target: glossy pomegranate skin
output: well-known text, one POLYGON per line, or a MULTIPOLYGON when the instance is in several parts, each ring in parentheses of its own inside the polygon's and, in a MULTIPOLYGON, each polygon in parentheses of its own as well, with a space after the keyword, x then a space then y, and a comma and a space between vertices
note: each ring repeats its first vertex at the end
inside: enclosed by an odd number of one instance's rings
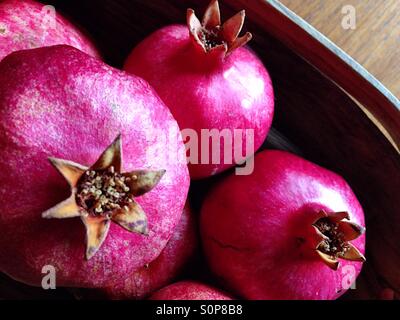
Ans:
POLYGON ((186 205, 183 211, 182 217, 171 238, 159 256, 147 266, 141 268, 134 272, 129 276, 122 279, 120 283, 104 290, 103 291, 107 298, 114 299, 142 299, 151 293, 169 284, 181 273, 196 250, 198 244, 196 223, 195 218, 188 205, 186 205))
POLYGON ((101 57, 90 38, 82 32, 79 28, 66 19, 59 13, 55 11, 55 21, 51 20, 53 16, 53 11, 51 11, 43 4, 39 2, 30 0, 6 0, 0 2, 0 60, 10 53, 15 51, 62 44, 73 46, 95 57, 101 57))
POLYGON ((148 84, 141 79, 110 67, 78 50, 68 46, 54 46, 12 53, 0 62, 0 147, 2 156, 0 160, 0 248, 0 270, 17 280, 34 285, 41 285, 43 265, 53 265, 57 272, 57 286, 108 287, 119 282, 121 278, 155 259, 163 249, 180 219, 187 195, 189 180, 183 145, 176 122, 166 107, 148 84), (148 215, 149 237, 129 232, 113 222, 103 245, 93 258, 85 261, 85 230, 80 218, 50 220, 41 218, 41 213, 68 197, 71 191, 64 179, 47 160, 49 156, 66 159, 86 165, 93 164, 105 148, 114 140, 118 133, 122 133, 123 171, 138 169, 166 169, 165 175, 153 190, 135 199, 148 215), (175 131, 176 146, 151 139, 149 133, 166 134, 175 131), (163 156, 173 153, 177 154, 177 162, 163 156))
MULTIPOLYGON (((163 28, 153 33, 140 43, 130 54, 126 61, 124 69, 145 79, 152 85, 169 108, 176 119, 181 129, 194 129, 197 133, 200 141, 202 129, 217 129, 221 131, 227 128, 233 137, 233 129, 254 129, 254 150, 258 149, 265 139, 273 119, 274 98, 271 80, 267 71, 257 56, 248 47, 242 47, 235 50, 228 56, 224 58, 218 55, 209 55, 198 50, 190 38, 187 26, 181 25, 172 25, 163 28)), ((232 166, 224 156, 223 147, 221 143, 219 164, 197 164, 189 163, 190 177, 196 179, 207 177, 222 171, 232 166)), ((237 143, 244 149, 243 154, 250 154, 251 150, 246 151, 246 131, 243 135, 243 144, 237 143)), ((198 150, 199 156, 201 151, 200 146, 198 150)))
POLYGON ((152 295, 149 299, 152 300, 231 300, 233 298, 226 293, 209 285, 205 284, 195 281, 189 280, 177 282, 161 289, 152 295))
MULTIPOLYGON (((204 250, 210 265, 215 274, 223 279, 225 284, 241 296, 248 299, 335 299, 345 292, 348 278, 354 280, 363 265, 359 262, 352 262, 340 259, 340 267, 336 272, 324 264, 312 248, 308 246, 312 230, 311 225, 318 211, 323 209, 329 212, 347 211, 350 215, 350 220, 365 227, 363 210, 349 186, 340 176, 292 154, 281 151, 263 151, 255 156, 255 169, 252 175, 244 176, 229 176, 212 190, 204 202, 201 215, 201 233, 204 250)), ((365 234, 350 242, 364 254, 365 234)))

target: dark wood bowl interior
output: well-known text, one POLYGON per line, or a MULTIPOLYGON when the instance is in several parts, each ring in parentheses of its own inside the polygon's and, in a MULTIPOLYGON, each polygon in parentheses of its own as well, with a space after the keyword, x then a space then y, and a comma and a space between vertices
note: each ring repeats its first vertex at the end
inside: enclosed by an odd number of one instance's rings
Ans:
MULTIPOLYGON (((377 298, 383 288, 389 287, 400 293, 400 210, 398 205, 400 197, 400 157, 395 148, 360 108, 354 100, 333 82, 282 43, 279 38, 268 33, 267 29, 248 19, 245 26, 254 36, 249 46, 260 56, 270 73, 273 81, 276 97, 276 108, 273 126, 264 147, 289 150, 336 172, 344 177, 352 187, 364 208, 367 222, 367 261, 357 282, 357 288, 348 292, 344 299, 377 298)), ((173 23, 184 23, 186 8, 190 7, 202 13, 209 0, 201 1, 156 0, 152 1, 136 0, 73 0, 67 1, 55 0, 47 2, 85 28, 94 39, 103 53, 106 62, 115 67, 121 67, 130 50, 145 37, 158 28, 173 23)), ((203 196, 214 181, 221 177, 196 182, 192 186, 192 194, 198 194, 192 200, 194 207, 199 208, 203 196)), ((234 11, 228 0, 221 1, 222 17, 229 17, 234 11)))

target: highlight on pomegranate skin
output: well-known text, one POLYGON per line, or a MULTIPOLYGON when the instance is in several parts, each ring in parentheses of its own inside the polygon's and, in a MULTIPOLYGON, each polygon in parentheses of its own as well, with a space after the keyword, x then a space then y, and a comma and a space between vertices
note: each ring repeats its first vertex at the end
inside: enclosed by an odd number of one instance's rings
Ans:
POLYGON ((228 294, 207 284, 202 283, 197 281, 188 280, 175 283, 161 289, 149 297, 149 300, 232 300, 233 298, 228 294))
POLYGON ((0 61, 10 53, 15 51, 55 45, 69 45, 79 49, 94 57, 101 57, 91 39, 76 26, 66 19, 51 6, 32 0, 5 0, 0 2, 0 61))
MULTIPOLYGON (((233 156, 236 150, 242 150, 240 156, 249 157, 261 146, 267 135, 272 121, 274 105, 274 95, 270 77, 263 64, 254 52, 245 46, 252 37, 249 32, 240 36, 246 13, 241 11, 224 22, 221 21, 218 1, 213 0, 207 8, 201 21, 196 16, 192 9, 187 10, 187 25, 170 25, 154 32, 135 47, 125 62, 124 69, 143 78, 149 82, 170 109, 182 130, 194 130, 200 138, 203 130, 215 130, 223 134, 222 144, 213 143, 203 148, 198 141, 192 141, 190 136, 186 137, 188 145, 193 142, 195 146, 188 153, 190 174, 192 179, 204 178, 221 172, 239 163, 243 162, 243 158, 233 156), (224 149, 224 144, 232 139, 234 141, 224 149), (239 138, 234 133, 243 130, 239 138), (214 154, 217 159, 212 159, 214 154)), ((215 140, 221 139, 218 134, 215 140)))
POLYGON ((348 184, 339 176, 299 157, 283 151, 263 151, 255 156, 255 170, 252 175, 246 176, 231 175, 219 182, 206 198, 201 211, 201 232, 203 247, 210 267, 217 277, 221 278, 226 286, 239 296, 248 299, 336 299, 346 291, 354 282, 361 269, 364 259, 365 241, 365 226, 363 210, 348 184))

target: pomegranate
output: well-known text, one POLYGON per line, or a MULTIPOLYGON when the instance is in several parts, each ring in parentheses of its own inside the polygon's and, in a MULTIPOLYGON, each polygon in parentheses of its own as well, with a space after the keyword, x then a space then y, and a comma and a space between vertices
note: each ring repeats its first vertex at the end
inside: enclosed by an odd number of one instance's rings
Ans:
POLYGON ((197 19, 193 10, 189 9, 187 13, 187 25, 171 25, 156 31, 140 43, 127 58, 124 69, 149 81, 174 115, 181 129, 189 129, 198 134, 196 139, 190 132, 183 133, 188 153, 190 174, 193 179, 206 177, 222 171, 240 162, 247 156, 251 155, 264 141, 272 121, 274 103, 273 90, 269 74, 255 53, 243 46, 252 38, 250 32, 238 38, 245 18, 243 10, 228 20, 221 26, 218 0, 213 0, 208 7, 201 22, 197 19), (209 130, 217 130, 216 139, 210 142, 212 134, 209 130))
POLYGON ((56 272, 57 286, 109 287, 119 283, 122 278, 154 260, 166 245, 180 219, 189 187, 189 177, 186 163, 184 146, 175 120, 151 87, 144 80, 113 68, 73 47, 62 45, 14 52, 0 62, 0 147, 2 155, 0 177, 0 270, 18 281, 37 286, 41 284, 43 266, 53 267, 56 272), (164 135, 171 137, 168 144, 151 136, 164 135))
POLYGON ((147 265, 134 272, 128 277, 121 279, 121 283, 112 287, 103 290, 107 297, 113 299, 140 299, 168 284, 181 273, 184 267, 192 256, 197 246, 197 231, 195 227, 194 215, 186 205, 182 215, 181 220, 174 233, 159 257, 147 265))
POLYGON ((233 299, 230 295, 215 288, 206 284, 201 283, 196 281, 189 280, 185 281, 181 281, 170 285, 161 289, 152 295, 149 299, 152 300, 231 300, 233 299))
POLYGON ((99 54, 90 39, 75 26, 59 14, 55 12, 55 8, 30 0, 6 0, 0 2, 0 60, 10 53, 14 51, 61 44, 71 45, 95 57, 99 57, 99 54))
POLYGON ((249 299, 334 299, 340 296, 355 280, 362 266, 365 243, 363 210, 349 186, 340 176, 292 154, 281 151, 263 151, 255 156, 255 169, 252 175, 244 176, 229 176, 218 184, 205 200, 201 211, 201 233, 204 250, 212 270, 223 280, 226 285, 243 297, 249 299))

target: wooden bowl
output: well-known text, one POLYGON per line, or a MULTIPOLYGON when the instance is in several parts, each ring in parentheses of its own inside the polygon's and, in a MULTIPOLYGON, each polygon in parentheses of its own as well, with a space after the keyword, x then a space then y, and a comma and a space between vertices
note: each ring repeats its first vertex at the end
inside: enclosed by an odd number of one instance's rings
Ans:
MULTIPOLYGON (((240 9, 245 9, 247 17, 245 28, 253 33, 254 37, 250 44, 264 62, 272 77, 276 95, 276 108, 273 128, 266 142, 267 147, 289 150, 332 170, 343 176, 353 188, 365 211, 367 228, 367 259, 355 290, 348 290, 345 299, 378 298, 384 288, 390 288, 400 295, 400 157, 399 153, 400 137, 400 102, 362 67, 312 27, 276 0, 221 0, 220 5, 224 19, 240 9)), ((130 50, 145 37, 157 29, 171 23, 185 23, 186 8, 191 7, 200 13, 204 11, 209 1, 147 0, 73 0, 67 1, 46 1, 86 28, 97 42, 107 62, 115 67, 121 67, 130 50)), ((205 180, 194 185, 197 191, 206 192, 213 180, 205 180)), ((196 198, 194 202, 198 205, 202 198, 196 198)))

